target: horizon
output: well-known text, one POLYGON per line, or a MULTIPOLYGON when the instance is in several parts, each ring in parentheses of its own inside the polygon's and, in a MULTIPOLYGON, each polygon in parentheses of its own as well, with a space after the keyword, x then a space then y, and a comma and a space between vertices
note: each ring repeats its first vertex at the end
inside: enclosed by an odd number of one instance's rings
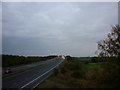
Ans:
POLYGON ((61 55, 65 56, 78 57, 96 57, 96 55, 92 56, 75 56, 69 55, 57 54, 44 55, 24 55, 12 54, 2 54, 4 53, 0 54, 1 55, 6 55, 19 56, 23 56, 27 57, 31 56, 35 57, 33 56, 38 57, 36 56, 40 57, 51 56, 57 56, 61 55))

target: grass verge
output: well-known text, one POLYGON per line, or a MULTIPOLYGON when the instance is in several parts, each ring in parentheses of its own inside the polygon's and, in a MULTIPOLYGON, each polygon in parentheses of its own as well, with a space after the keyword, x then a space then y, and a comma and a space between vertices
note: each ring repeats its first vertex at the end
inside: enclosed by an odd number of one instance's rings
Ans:
POLYGON ((120 80, 119 73, 120 68, 119 64, 115 63, 111 63, 95 64, 87 64, 79 62, 77 62, 74 60, 68 60, 68 61, 66 60, 63 65, 62 65, 55 69, 53 75, 46 80, 42 83, 37 86, 36 88, 66 88, 114 88, 119 87, 120 80))

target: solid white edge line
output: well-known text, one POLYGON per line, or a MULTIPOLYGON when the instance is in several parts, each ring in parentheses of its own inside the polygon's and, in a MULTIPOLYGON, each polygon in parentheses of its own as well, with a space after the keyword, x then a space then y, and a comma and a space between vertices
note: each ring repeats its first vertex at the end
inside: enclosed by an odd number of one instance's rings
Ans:
POLYGON ((23 86, 19 89, 17 90, 20 90, 33 82, 44 75, 52 70, 56 67, 61 63, 64 61, 61 61, 61 62, 49 70, 44 73, 40 76, 34 79, 28 83, 23 86))
POLYGON ((48 74, 48 76, 41 80, 41 82, 37 83, 32 89, 36 87, 47 78, 50 76, 48 74))

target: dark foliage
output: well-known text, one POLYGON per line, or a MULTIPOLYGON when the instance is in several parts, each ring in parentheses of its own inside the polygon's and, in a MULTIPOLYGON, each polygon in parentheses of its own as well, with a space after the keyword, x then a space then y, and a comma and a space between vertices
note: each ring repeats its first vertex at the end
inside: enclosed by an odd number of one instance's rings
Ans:
POLYGON ((27 56, 29 57, 15 55, 2 55, 2 66, 4 67, 8 67, 20 65, 31 63, 32 63, 45 60, 54 58, 55 57, 57 56, 48 56, 44 57, 34 56, 27 56))
POLYGON ((110 60, 109 57, 112 58, 112 61, 114 57, 114 60, 120 60, 120 26, 119 25, 115 25, 117 26, 112 27, 111 34, 110 32, 105 40, 103 40, 99 41, 98 44, 98 48, 100 52, 99 53, 99 58, 100 56, 99 61, 105 61, 110 60))

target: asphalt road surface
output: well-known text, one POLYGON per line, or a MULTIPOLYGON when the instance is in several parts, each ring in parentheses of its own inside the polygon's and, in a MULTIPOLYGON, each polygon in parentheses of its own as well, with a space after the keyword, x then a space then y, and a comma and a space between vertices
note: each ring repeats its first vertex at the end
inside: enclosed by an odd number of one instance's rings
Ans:
POLYGON ((48 64, 42 67, 35 68, 21 73, 17 74, 13 76, 12 76, 2 79, 2 89, 7 88, 14 88, 20 90, 26 88, 32 89, 44 80, 52 73, 54 68, 56 67, 64 61, 64 59, 58 58, 60 59, 48 61, 48 64))
MULTIPOLYGON (((31 67, 39 65, 46 64, 52 61, 53 60, 45 60, 47 61, 42 61, 35 63, 28 64, 16 67, 11 67, 12 72, 17 72, 31 67)), ((7 75, 3 72, 5 71, 3 67, 2 74, 2 76, 7 75)))

